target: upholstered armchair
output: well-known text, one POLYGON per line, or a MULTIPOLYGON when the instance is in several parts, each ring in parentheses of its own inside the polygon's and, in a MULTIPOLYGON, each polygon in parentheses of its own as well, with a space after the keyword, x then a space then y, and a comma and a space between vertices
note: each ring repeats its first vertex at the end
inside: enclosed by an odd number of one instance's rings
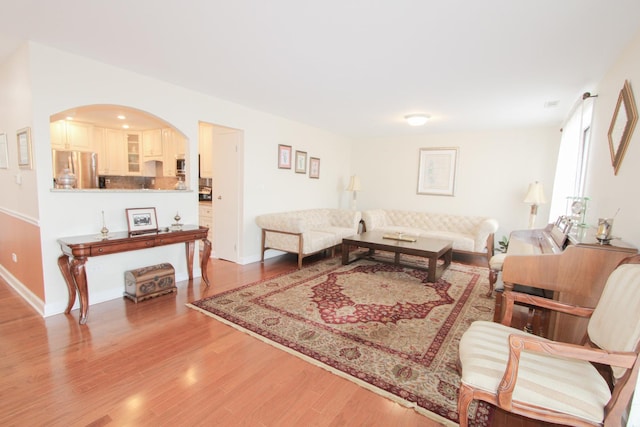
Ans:
POLYGON ((482 400, 510 412, 547 422, 577 426, 619 426, 635 388, 638 371, 638 357, 640 337, 640 254, 622 261, 610 275, 596 309, 573 306, 549 299, 508 291, 504 295, 506 308, 502 323, 475 321, 462 336, 459 345, 459 356, 461 375, 458 408, 461 427, 468 426, 468 409, 472 400, 482 400), (515 301, 590 318, 584 346, 556 342, 509 327, 515 301), (596 363, 602 368, 598 369, 592 363, 596 363))

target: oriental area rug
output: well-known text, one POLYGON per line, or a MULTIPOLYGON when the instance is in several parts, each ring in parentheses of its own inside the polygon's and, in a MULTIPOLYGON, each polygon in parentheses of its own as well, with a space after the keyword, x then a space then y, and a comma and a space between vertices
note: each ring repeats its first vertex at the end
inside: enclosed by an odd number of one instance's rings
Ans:
MULTIPOLYGON (((299 270, 247 285, 188 304, 191 307, 371 390, 393 400, 445 425, 456 425, 458 421, 457 404, 459 376, 456 370, 459 338, 473 320, 492 320, 494 300, 484 296, 488 288, 488 269, 452 263, 435 284, 427 282, 427 271, 366 260, 343 266, 338 257, 314 263, 299 270)), ((472 426, 490 426, 492 410, 487 404, 474 402, 469 414, 472 426)))

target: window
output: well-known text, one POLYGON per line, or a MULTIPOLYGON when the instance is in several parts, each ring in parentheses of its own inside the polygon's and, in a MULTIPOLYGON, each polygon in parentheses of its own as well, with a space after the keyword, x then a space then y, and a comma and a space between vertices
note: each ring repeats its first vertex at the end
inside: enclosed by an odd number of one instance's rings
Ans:
POLYGON ((562 129, 562 133, 552 197, 549 216, 549 222, 553 222, 558 216, 567 214, 567 199, 571 197, 587 197, 585 185, 590 147, 590 134, 594 97, 583 97, 572 110, 562 129))

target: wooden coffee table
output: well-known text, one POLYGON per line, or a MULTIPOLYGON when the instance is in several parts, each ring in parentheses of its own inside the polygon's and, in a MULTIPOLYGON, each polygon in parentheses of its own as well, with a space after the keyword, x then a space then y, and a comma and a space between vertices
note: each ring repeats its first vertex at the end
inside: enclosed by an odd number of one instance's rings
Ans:
MULTIPOLYGON (((395 254, 393 263, 399 265, 405 265, 414 268, 421 268, 415 265, 401 263, 400 258, 401 254, 418 256, 428 259, 428 282, 436 282, 441 276, 443 272, 450 264, 452 260, 452 242, 447 240, 413 236, 414 241, 408 241, 392 239, 383 237, 386 233, 374 231, 366 232, 343 239, 342 244, 342 264, 346 265, 359 259, 366 258, 372 258, 376 250, 392 252, 395 254), (359 253, 354 256, 350 256, 350 249, 354 247, 368 248, 369 251, 359 253), (445 261, 440 266, 436 265, 439 259, 445 261)), ((377 261, 386 262, 378 258, 373 258, 377 261)))

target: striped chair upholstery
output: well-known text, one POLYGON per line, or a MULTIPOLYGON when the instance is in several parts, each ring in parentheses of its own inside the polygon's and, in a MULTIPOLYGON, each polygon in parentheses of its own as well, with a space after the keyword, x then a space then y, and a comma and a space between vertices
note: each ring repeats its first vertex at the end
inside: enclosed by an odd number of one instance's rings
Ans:
MULTIPOLYGON (((610 424, 610 417, 619 417, 626 406, 635 386, 637 374, 638 351, 640 339, 640 255, 625 260, 610 274, 596 309, 585 310, 583 314, 591 314, 588 327, 589 345, 558 348, 554 347, 554 342, 499 323, 480 321, 473 322, 460 340, 459 353, 461 384, 458 407, 461 427, 467 426, 467 413, 470 402, 474 399, 483 400, 509 411, 544 421, 579 426, 610 424), (615 385, 621 389, 612 393, 607 382, 590 361, 595 361, 611 365, 615 362, 626 366, 611 366, 615 385), (526 346, 529 341, 518 340, 518 336, 530 341, 535 348, 526 346), (627 400, 613 404, 612 398, 627 400), (517 368, 510 370, 509 361, 517 368), (624 358, 624 363, 612 356, 624 358)), ((561 303, 547 300, 548 305, 561 303)), ((531 296, 521 296, 535 301, 531 296)))

